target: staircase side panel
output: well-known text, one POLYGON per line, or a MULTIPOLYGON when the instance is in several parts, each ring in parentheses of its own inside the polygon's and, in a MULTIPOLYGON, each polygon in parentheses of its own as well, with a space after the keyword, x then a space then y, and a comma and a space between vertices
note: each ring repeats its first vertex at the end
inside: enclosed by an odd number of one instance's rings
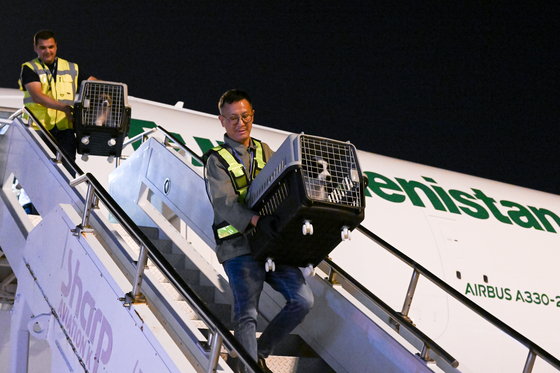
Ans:
MULTIPOLYGON (((405 373, 416 372, 433 372, 425 363, 397 341, 374 322, 371 315, 367 315, 350 302, 344 295, 317 275, 306 279, 314 294, 315 302, 312 310, 295 331, 337 372, 405 373)), ((262 314, 270 321, 285 303, 282 297, 267 285, 264 290, 259 307, 262 314)))
POLYGON ((146 185, 154 195, 168 206, 210 247, 215 247, 215 242, 211 228, 213 220, 213 212, 212 207, 206 195, 205 183, 199 174, 187 164, 187 159, 170 151, 155 139, 151 138, 118 168, 109 175, 109 190, 112 196, 134 221, 137 225, 148 226, 156 226, 138 204, 141 191, 142 184, 146 185))
MULTIPOLYGON (((69 205, 61 206, 45 216, 41 223, 30 234, 24 250, 24 261, 35 279, 36 284, 58 322, 58 344, 51 345, 52 351, 59 351, 68 357, 75 356, 90 372, 113 371, 127 371, 136 366, 145 371, 172 372, 196 371, 175 366, 167 353, 155 340, 152 329, 159 330, 162 326, 146 324, 135 307, 125 308, 119 299, 131 286, 108 257, 98 257, 105 250, 100 247, 95 251, 90 244, 95 244, 95 237, 74 236, 71 230, 81 220, 69 205)), ((183 359, 184 366, 190 365, 183 359)))

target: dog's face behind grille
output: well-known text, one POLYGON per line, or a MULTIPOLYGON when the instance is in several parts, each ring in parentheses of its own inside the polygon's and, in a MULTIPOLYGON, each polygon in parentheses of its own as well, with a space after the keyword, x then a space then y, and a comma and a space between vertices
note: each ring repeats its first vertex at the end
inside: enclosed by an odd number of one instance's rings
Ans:
POLYGON ((119 127, 122 123, 124 110, 125 110, 124 89, 123 85, 114 85, 92 82, 87 82, 84 86, 84 92, 82 93, 83 101, 83 124, 87 126, 119 127))
POLYGON ((327 200, 328 194, 332 191, 332 187, 330 187, 331 177, 329 170, 329 163, 319 156, 312 156, 307 168, 306 185, 308 196, 313 199, 322 200, 327 200))
POLYGON ((334 141, 326 139, 319 139, 301 136, 301 158, 303 175, 308 197, 312 199, 327 201, 332 203, 356 206, 360 205, 359 190, 360 188, 357 164, 351 144, 334 141))

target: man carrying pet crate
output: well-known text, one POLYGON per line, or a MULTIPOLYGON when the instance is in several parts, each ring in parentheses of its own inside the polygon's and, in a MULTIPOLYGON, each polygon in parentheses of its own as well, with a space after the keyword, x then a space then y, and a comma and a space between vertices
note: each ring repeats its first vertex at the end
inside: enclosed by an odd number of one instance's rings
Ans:
POLYGON ((275 271, 266 272, 264 263, 254 261, 251 255, 251 249, 245 233, 255 227, 273 239, 279 236, 274 215, 260 216, 244 205, 244 198, 251 182, 273 153, 268 145, 250 137, 254 115, 254 111, 248 94, 239 90, 230 90, 222 95, 218 103, 220 114, 219 119, 226 132, 224 136, 224 145, 213 149, 206 154, 206 177, 209 195, 214 211, 214 231, 217 244, 216 251, 219 262, 224 266, 234 297, 235 336, 265 371, 270 372, 266 365, 265 360, 279 342, 301 323, 313 305, 313 295, 300 269, 296 267, 277 265, 275 271), (286 300, 286 305, 268 325, 257 342, 256 331, 259 299, 265 282, 269 283, 271 287, 282 294, 286 300))
MULTIPOLYGON (((20 89, 24 92, 24 106, 29 109, 58 142, 61 148, 65 150, 69 157, 74 161, 76 154, 76 142, 73 127, 73 109, 74 99, 81 82, 78 65, 57 57, 57 45, 56 38, 53 32, 48 30, 43 30, 34 35, 34 48, 37 58, 24 63, 21 70, 19 82, 20 89)), ((87 80, 96 80, 93 76, 87 80)), ((34 125, 35 130, 39 128, 34 125)), ((50 143, 46 142, 50 148, 50 143)))

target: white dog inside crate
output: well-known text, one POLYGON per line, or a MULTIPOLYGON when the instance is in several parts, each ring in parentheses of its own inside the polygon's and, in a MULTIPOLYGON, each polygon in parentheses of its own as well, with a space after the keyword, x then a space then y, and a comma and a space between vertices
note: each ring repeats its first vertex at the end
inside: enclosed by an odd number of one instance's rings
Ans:
POLYGON ((111 111, 112 101, 111 97, 107 94, 102 94, 97 110, 97 117, 94 123, 98 126, 112 126, 108 121, 111 111))
POLYGON ((327 161, 322 156, 312 156, 305 178, 305 182, 308 195, 311 199, 327 201, 329 197, 329 190, 333 189, 330 187, 331 179, 331 175, 328 169, 329 165, 327 161))
POLYGON ((322 156, 313 156, 305 174, 305 183, 308 195, 312 199, 331 202, 329 203, 346 203, 350 202, 356 205, 357 201, 347 194, 352 191, 359 179, 356 169, 352 169, 350 177, 333 176, 329 170, 329 164, 322 156), (349 198, 354 201, 348 201, 349 198))

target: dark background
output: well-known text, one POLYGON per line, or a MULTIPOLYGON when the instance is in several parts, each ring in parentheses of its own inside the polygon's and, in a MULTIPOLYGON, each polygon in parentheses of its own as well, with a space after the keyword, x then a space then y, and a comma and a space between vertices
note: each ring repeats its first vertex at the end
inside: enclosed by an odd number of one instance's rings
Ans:
POLYGON ((126 83, 132 96, 172 104, 184 100, 186 108, 217 114, 217 100, 222 93, 231 88, 245 89, 253 97, 257 123, 280 129, 351 141, 362 150, 549 192, 560 194, 560 176, 558 167, 560 75, 560 19, 558 2, 508 2, 474 1, 428 2, 319 1, 267 4, 216 1, 194 2, 138 1, 132 2, 90 1, 85 5, 63 0, 54 2, 44 1, 12 2, 2 5, 0 29, 2 33, 0 87, 16 87, 21 64, 33 58, 32 37, 40 29, 52 29, 57 35, 59 56, 79 64, 82 71, 102 79, 126 83))

